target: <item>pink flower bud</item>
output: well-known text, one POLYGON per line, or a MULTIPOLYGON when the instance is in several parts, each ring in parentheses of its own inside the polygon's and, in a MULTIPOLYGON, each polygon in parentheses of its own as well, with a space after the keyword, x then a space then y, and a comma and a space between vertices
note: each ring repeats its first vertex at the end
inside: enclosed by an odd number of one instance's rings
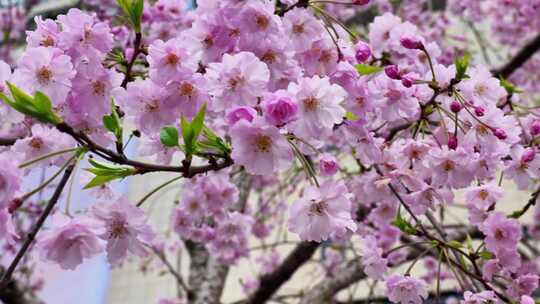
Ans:
POLYGON ((413 83, 414 83, 414 79, 410 76, 403 76, 401 80, 403 86, 408 88, 412 87, 413 83))
POLYGON ((296 102, 291 97, 285 96, 279 96, 275 94, 264 100, 262 104, 265 120, 270 123, 277 126, 285 124, 291 121, 295 118, 298 111, 298 106, 296 102))
POLYGON ((423 44, 422 43, 418 38, 410 36, 403 36, 400 40, 401 45, 406 48, 409 49, 421 49, 423 48, 423 44))
POLYGON ((370 0, 354 0, 353 4, 358 5, 364 5, 369 4, 370 0))
POLYGON ((526 149, 525 149, 521 157, 521 162, 526 163, 533 161, 535 158, 536 152, 534 148, 528 148, 526 149))
POLYGON ((458 140, 456 136, 452 135, 451 135, 448 140, 448 144, 449 149, 455 150, 458 146, 458 140))
POLYGON ((530 130, 530 131, 533 136, 540 134, 540 121, 538 120, 534 120, 531 125, 530 130))
POLYGON ((11 200, 8 205, 8 212, 11 214, 13 214, 16 210, 22 206, 23 202, 20 198, 16 198, 12 200, 11 200))
POLYGON ((231 109, 226 112, 225 119, 227 123, 231 126, 233 125, 240 120, 244 119, 250 122, 257 116, 257 112, 254 108, 247 106, 239 106, 231 109))
POLYGON ((334 175, 339 169, 339 165, 335 157, 329 154, 325 153, 321 157, 319 164, 320 173, 323 175, 328 176, 334 175))
POLYGON ((485 109, 483 107, 477 106, 475 108, 474 106, 474 111, 476 115, 480 117, 484 116, 485 112, 485 109))
POLYGON ((370 46, 366 43, 362 41, 359 41, 355 46, 355 57, 358 63, 362 63, 369 59, 371 56, 371 50, 370 46))
POLYGON ((384 70, 386 75, 390 78, 396 80, 400 80, 401 78, 400 74, 399 69, 396 65, 387 65, 384 70))
POLYGON ((453 113, 457 113, 460 112, 461 108, 461 104, 457 101, 453 101, 450 105, 450 108, 453 113))
POLYGON ((507 134, 506 133, 503 129, 497 128, 493 130, 493 133, 498 139, 503 140, 507 138, 507 134))

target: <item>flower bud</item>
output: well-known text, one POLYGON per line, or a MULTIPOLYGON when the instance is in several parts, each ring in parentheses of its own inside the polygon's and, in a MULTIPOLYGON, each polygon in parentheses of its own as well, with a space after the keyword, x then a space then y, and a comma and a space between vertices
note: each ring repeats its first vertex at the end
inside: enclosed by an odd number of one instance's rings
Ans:
POLYGON ((239 106, 231 109, 226 112, 225 117, 226 122, 231 126, 233 125, 240 120, 244 119, 250 122, 252 122, 255 117, 257 116, 257 112, 254 108, 247 106, 239 106))
POLYGON ((453 135, 449 136, 448 143, 447 142, 448 148, 453 150, 457 149, 458 145, 458 140, 456 136, 453 135))
POLYGON ((397 66, 395 65, 387 65, 384 70, 386 75, 390 78, 396 80, 400 80, 401 78, 399 70, 397 66))
POLYGON ((413 83, 414 83, 414 79, 410 76, 403 76, 401 80, 403 86, 408 88, 412 87, 413 83))
POLYGON ((339 169, 339 165, 335 157, 329 154, 325 153, 326 154, 323 154, 320 160, 319 165, 320 173, 325 176, 331 176, 335 174, 339 169))
POLYGON ((358 5, 364 5, 369 4, 370 0, 354 0, 353 3, 353 4, 358 5))
POLYGON ((457 113, 460 112, 461 108, 461 104, 457 101, 453 101, 450 105, 450 108, 453 113, 457 113))
POLYGON ((265 119, 269 123, 277 126, 285 124, 291 121, 295 118, 298 111, 298 106, 296 102, 291 97, 283 96, 278 96, 274 95, 263 101, 262 105, 265 119))
POLYGON ((531 125, 530 130, 531 134, 534 136, 539 135, 540 133, 540 120, 534 120, 531 125))
POLYGON ((408 49, 418 49, 418 50, 423 48, 423 45, 421 41, 415 37, 409 36, 403 36, 402 38, 401 36, 400 42, 402 46, 408 49))
POLYGON ((23 202, 24 201, 19 198, 14 198, 16 199, 11 200, 8 205, 8 212, 11 214, 13 214, 16 210, 22 206, 23 202))
POLYGON ((507 134, 506 133, 503 129, 497 128, 493 130, 493 133, 498 139, 503 140, 507 138, 507 134))
POLYGON ((366 43, 362 41, 359 41, 355 46, 355 57, 358 63, 362 63, 369 59, 371 56, 371 50, 370 46, 366 43))
POLYGON ((526 163, 533 161, 535 158, 535 156, 536 152, 534 148, 529 148, 525 149, 521 157, 521 162, 526 163))
POLYGON ((483 107, 477 106, 475 108, 474 106, 474 111, 476 115, 477 116, 481 117, 484 116, 485 112, 485 109, 483 107))

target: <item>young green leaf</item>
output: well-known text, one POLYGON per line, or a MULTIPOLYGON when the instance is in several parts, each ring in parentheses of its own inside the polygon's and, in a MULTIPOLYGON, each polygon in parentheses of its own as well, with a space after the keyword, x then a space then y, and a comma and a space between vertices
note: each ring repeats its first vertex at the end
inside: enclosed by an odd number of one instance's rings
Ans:
POLYGON ((144 0, 117 0, 117 3, 125 14, 126 14, 129 19, 131 25, 136 33, 141 33, 141 20, 144 8, 144 0))
POLYGON ((85 185, 84 189, 88 189, 94 187, 100 186, 113 180, 127 177, 136 173, 135 169, 131 167, 120 166, 99 162, 93 159, 89 159, 90 164, 94 167, 84 169, 94 174, 96 176, 86 185, 85 185))
POLYGON ((204 104, 194 118, 191 124, 193 131, 194 140, 195 142, 198 138, 203 128, 206 111, 206 104, 204 104))
POLYGON ((53 111, 51 102, 47 96, 40 92, 36 92, 35 96, 31 96, 7 81, 7 84, 13 97, 13 100, 4 94, 0 94, 1 99, 7 104, 19 112, 37 119, 42 122, 54 124, 58 124, 62 122, 62 119, 53 111))
POLYGON ((404 233, 410 235, 416 235, 417 231, 412 224, 411 224, 407 221, 398 213, 397 217, 396 218, 392 223, 392 225, 396 227, 402 231, 404 233))
POLYGON ((456 78, 457 80, 461 80, 468 77, 466 74, 467 69, 469 65, 470 57, 469 53, 465 53, 463 57, 456 59, 455 63, 456 71, 456 78))
POLYGON ((382 67, 365 64, 358 64, 354 67, 356 67, 356 69, 360 75, 368 75, 372 74, 377 73, 383 70, 383 68, 382 67))
POLYGON ((163 145, 170 148, 170 147, 174 147, 179 146, 179 136, 178 131, 175 127, 169 126, 165 126, 167 127, 162 128, 160 132, 160 140, 163 145))
POLYGON ((501 77, 500 80, 500 85, 506 90, 508 94, 520 93, 524 92, 522 90, 518 88, 507 80, 501 77))

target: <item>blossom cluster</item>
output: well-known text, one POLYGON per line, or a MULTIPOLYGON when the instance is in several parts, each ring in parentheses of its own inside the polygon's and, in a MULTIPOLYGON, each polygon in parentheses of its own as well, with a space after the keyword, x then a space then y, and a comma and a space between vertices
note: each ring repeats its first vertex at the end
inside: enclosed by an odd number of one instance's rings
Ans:
MULTIPOLYGON (((539 199, 540 160, 537 156, 540 116, 535 100, 540 81, 528 72, 537 66, 538 53, 509 78, 464 53, 468 45, 452 44, 447 26, 456 22, 447 16, 459 12, 470 22, 486 16, 502 21, 492 26, 499 44, 521 44, 531 38, 528 32, 540 30, 540 6, 524 1, 454 1, 443 12, 426 9, 425 1, 414 0, 395 7, 388 1, 227 1, 199 0, 194 11, 182 0, 126 1, 129 24, 118 22, 115 1, 84 1, 90 7, 100 5, 93 13, 74 8, 52 20, 35 17, 35 29, 26 32, 26 44, 16 64, 0 63, 0 135, 14 142, 0 146, 0 239, 14 256, 16 246, 32 241, 26 231, 38 227, 34 249, 40 260, 57 264, 66 269, 75 269, 87 259, 105 252, 110 265, 117 267, 133 255, 147 260, 155 255, 166 262, 168 252, 200 243, 214 260, 228 267, 254 256, 254 244, 261 242, 264 253, 256 258, 260 276, 278 271, 282 259, 276 246, 289 243, 288 234, 297 237, 300 245, 320 246, 322 259, 318 266, 328 278, 338 277, 352 255, 367 278, 382 282, 391 303, 420 303, 439 291, 442 280, 465 291, 458 303, 532 303, 540 272, 530 240, 539 236, 540 207, 534 207, 534 222, 527 228, 522 217, 539 199), (88 167, 82 177, 92 207, 70 214, 68 192, 64 211, 54 205, 61 195, 49 189, 57 181, 56 190, 63 190, 67 180, 55 180, 63 171, 67 178, 82 165, 88 167), (110 187, 116 180, 163 171, 179 175, 133 203, 110 187), (184 177, 176 204, 169 212, 170 223, 152 228, 144 206, 149 196, 184 177), (532 193, 529 201, 513 205, 509 214, 500 203, 508 185, 532 193), (343 21, 374 11, 378 13, 366 26, 351 30, 343 21), (36 189, 28 181, 37 169, 58 172, 36 189), (124 150, 138 137, 138 155, 152 162, 132 159, 124 150), (467 214, 456 223, 447 220, 453 209, 461 207, 467 214), (34 194, 51 192, 53 197, 42 206, 34 194), (428 273, 420 277, 412 270, 420 259, 428 273), (271 247, 266 243, 275 237, 278 241, 271 247), (175 233, 157 236, 164 229, 175 233)), ((247 296, 255 295, 261 286, 258 277, 241 281, 247 296)), ((161 303, 177 303, 176 299, 163 299, 161 303)))

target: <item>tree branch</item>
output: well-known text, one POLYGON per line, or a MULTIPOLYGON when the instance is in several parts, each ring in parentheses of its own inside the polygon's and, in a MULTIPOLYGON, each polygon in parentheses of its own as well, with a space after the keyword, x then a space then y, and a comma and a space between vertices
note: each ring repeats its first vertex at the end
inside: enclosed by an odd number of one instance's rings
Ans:
POLYGON ((65 123, 61 123, 55 126, 58 130, 71 136, 81 145, 87 147, 90 151, 95 153, 101 157, 112 162, 119 164, 132 166, 137 170, 137 174, 143 174, 151 172, 172 172, 183 173, 185 178, 190 178, 196 175, 212 171, 217 171, 230 166, 235 162, 227 155, 223 156, 224 160, 221 162, 210 163, 209 165, 190 167, 189 172, 186 173, 184 166, 168 166, 141 162, 129 159, 126 156, 99 145, 93 141, 84 133, 76 131, 70 126, 65 123))
POLYGON ((503 78, 507 78, 512 74, 519 68, 539 50, 540 50, 540 33, 522 48, 507 64, 502 67, 498 69, 492 70, 492 74, 503 77, 503 78))
POLYGON ((12 138, 0 138, 0 146, 9 146, 13 145, 16 141, 18 139, 12 138))
POLYGON ((248 300, 246 304, 259 304, 264 303, 271 298, 274 293, 278 291, 281 286, 290 279, 295 272, 305 263, 309 260, 318 248, 320 244, 315 242, 300 242, 297 246, 286 258, 280 266, 272 272, 264 275, 260 279, 259 287, 248 300))
POLYGON ((45 222, 47 218, 53 210, 60 197, 60 196, 72 173, 74 168, 74 164, 70 164, 66 169, 62 178, 54 192, 45 209, 29 233, 25 242, 10 265, 7 270, 4 274, 0 283, 0 290, 2 290, 10 283, 12 274, 13 274, 17 266, 22 259, 32 243, 45 222))

